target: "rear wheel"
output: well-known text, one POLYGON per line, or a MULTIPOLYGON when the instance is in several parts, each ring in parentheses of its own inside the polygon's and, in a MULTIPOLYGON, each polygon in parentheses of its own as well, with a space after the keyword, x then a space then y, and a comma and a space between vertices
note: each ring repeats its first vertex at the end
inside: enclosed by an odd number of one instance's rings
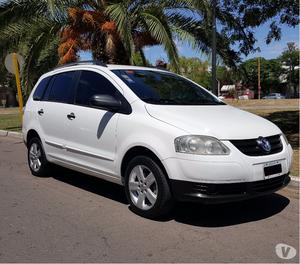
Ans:
POLYGON ((151 218, 157 218, 167 214, 171 210, 173 202, 169 186, 165 175, 159 165, 151 158, 144 156, 137 156, 130 161, 125 172, 125 187, 126 195, 131 207, 132 211, 144 217, 151 218))
POLYGON ((49 167, 49 163, 46 158, 44 150, 41 142, 39 138, 32 138, 28 144, 28 164, 32 174, 39 177, 43 177, 47 176, 47 174, 49 167))

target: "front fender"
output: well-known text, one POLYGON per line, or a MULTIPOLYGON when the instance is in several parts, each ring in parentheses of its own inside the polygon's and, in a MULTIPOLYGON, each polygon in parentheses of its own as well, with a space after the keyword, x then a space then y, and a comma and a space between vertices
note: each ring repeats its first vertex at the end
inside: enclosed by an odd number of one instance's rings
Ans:
POLYGON ((118 154, 116 160, 116 172, 121 176, 121 169, 122 161, 127 152, 134 147, 144 147, 152 151, 163 163, 163 160, 175 155, 174 139, 178 136, 182 135, 183 133, 181 130, 166 123, 160 121, 149 116, 144 116, 130 115, 128 116, 121 116, 118 122, 117 129, 117 147, 116 151, 118 154), (130 123, 130 126, 126 125, 130 123))

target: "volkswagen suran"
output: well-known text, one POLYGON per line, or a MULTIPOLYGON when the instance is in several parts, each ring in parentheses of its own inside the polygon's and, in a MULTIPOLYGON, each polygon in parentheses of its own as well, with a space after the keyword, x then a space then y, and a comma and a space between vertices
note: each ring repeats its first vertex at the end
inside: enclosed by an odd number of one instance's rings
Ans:
POLYGON ((242 200, 272 193, 286 186, 290 182, 289 173, 293 154, 292 149, 285 136, 277 126, 263 118, 227 105, 201 86, 185 78, 162 69, 130 66, 108 65, 98 62, 81 62, 57 68, 45 74, 40 78, 29 97, 24 111, 23 126, 23 137, 28 149, 28 163, 33 176, 44 176, 51 164, 56 164, 110 181, 124 186, 127 198, 133 211, 145 217, 155 218, 167 213, 172 207, 174 200, 219 203, 242 200))

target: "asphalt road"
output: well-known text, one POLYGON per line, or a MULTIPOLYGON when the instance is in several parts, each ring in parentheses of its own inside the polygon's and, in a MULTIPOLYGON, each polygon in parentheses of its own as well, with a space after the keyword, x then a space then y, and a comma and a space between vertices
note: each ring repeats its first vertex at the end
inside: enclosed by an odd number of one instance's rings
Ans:
MULTIPOLYGON (((31 175, 26 163, 26 150, 21 140, 0 136, 0 262, 290 262, 279 258, 275 253, 275 245, 282 242, 299 249, 299 202, 296 190, 287 188, 276 194, 250 201, 226 205, 210 206, 190 204, 179 204, 171 215, 162 221, 155 221, 144 219, 134 214, 129 210, 122 187, 85 175, 60 168, 55 169, 51 178, 36 178, 31 175)), ((298 255, 291 262, 300 262, 298 255)))

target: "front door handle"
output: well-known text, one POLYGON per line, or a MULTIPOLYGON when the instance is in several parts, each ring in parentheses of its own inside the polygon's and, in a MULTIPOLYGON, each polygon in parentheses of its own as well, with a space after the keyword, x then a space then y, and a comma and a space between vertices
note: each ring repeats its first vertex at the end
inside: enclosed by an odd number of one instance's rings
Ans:
POLYGON ((75 114, 73 113, 71 113, 67 115, 67 117, 70 121, 71 120, 75 119, 75 114))
POLYGON ((38 110, 38 114, 41 115, 45 114, 44 113, 43 109, 39 109, 41 110, 38 110))

